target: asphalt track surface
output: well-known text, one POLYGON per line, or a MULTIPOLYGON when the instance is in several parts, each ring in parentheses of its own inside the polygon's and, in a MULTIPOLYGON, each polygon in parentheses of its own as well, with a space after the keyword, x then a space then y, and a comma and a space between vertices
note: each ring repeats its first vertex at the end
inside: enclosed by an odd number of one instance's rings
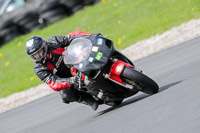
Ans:
POLYGON ((72 103, 68 105, 63 104, 58 93, 55 93, 25 105, 6 112, 0 115, 0 132, 3 133, 103 133, 149 133, 200 133, 200 54, 200 37, 192 40, 144 58, 135 62, 135 64, 138 68, 142 69, 144 73, 154 79, 159 84, 160 88, 159 93, 150 96, 143 93, 139 93, 136 95, 125 100, 121 105, 116 108, 112 108, 105 105, 100 106, 98 110, 94 111, 88 106, 76 103, 72 103))

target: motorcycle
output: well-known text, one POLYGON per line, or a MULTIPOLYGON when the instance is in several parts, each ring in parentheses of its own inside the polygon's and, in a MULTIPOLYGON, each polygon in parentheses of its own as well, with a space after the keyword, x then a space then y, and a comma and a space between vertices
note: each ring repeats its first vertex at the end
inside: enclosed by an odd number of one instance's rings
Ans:
POLYGON ((94 35, 86 37, 74 39, 69 46, 64 52, 63 59, 66 65, 71 67, 75 69, 78 75, 79 79, 79 83, 76 89, 86 92, 92 95, 95 99, 97 101, 102 104, 106 104, 111 106, 115 106, 121 104, 124 99, 134 95, 140 91, 149 94, 154 94, 158 92, 159 88, 158 84, 153 80, 147 76, 143 74, 140 70, 136 69, 134 65, 131 60, 130 60, 118 50, 113 46, 113 41, 106 38, 101 35, 94 35))

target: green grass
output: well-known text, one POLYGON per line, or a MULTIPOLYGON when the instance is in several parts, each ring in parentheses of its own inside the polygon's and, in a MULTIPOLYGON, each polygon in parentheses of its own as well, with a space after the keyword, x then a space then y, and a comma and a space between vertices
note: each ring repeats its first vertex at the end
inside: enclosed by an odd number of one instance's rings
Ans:
POLYGON ((101 33, 104 35, 109 35, 110 39, 114 40, 116 48, 122 49, 138 41, 152 36, 165 31, 169 29, 193 18, 200 18, 200 0, 102 0, 102 2, 90 7, 86 7, 84 10, 77 13, 71 17, 58 22, 55 24, 51 25, 46 28, 41 30, 37 30, 29 34, 19 37, 0 48, 0 97, 4 97, 16 92, 24 90, 42 83, 35 74, 33 70, 33 63, 25 53, 25 43, 31 36, 38 35, 42 36, 47 38, 53 35, 63 35, 67 34, 72 31, 77 30, 81 30, 86 32, 95 33, 101 33))

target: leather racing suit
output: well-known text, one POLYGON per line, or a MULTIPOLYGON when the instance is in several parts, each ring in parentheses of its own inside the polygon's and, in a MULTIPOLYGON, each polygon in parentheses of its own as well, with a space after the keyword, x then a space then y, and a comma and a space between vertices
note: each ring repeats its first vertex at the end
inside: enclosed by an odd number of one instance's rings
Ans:
POLYGON ((55 91, 59 91, 61 96, 64 103, 67 103, 75 101, 80 102, 84 101, 84 103, 90 102, 94 100, 92 96, 86 93, 77 90, 72 87, 69 82, 71 76, 75 74, 75 69, 71 68, 69 68, 65 65, 62 57, 62 53, 65 49, 68 45, 69 46, 71 41, 75 38, 80 37, 87 36, 91 35, 91 34, 80 31, 74 31, 65 36, 66 35, 53 36, 47 39, 46 42, 48 46, 47 54, 45 63, 37 62, 34 63, 34 70, 37 76, 43 81, 48 84, 50 88, 51 88, 55 91))

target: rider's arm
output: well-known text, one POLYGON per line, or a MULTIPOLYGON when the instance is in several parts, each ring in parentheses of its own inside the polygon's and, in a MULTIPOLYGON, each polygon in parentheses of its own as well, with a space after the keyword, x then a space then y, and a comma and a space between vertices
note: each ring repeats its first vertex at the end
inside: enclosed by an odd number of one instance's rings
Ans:
POLYGON ((50 87, 51 88, 55 91, 59 91, 68 88, 66 87, 71 87, 70 82, 70 78, 61 78, 56 75, 52 74, 48 68, 39 63, 35 63, 34 66, 34 70, 36 74, 41 80, 42 81, 48 84, 50 87))
POLYGON ((65 48, 63 47, 65 47, 69 45, 70 44, 70 40, 68 36, 62 35, 59 35, 55 36, 51 36, 51 37, 47 39, 47 42, 49 45, 57 47, 57 46, 65 48))
POLYGON ((82 31, 76 30, 78 31, 74 31, 68 34, 68 36, 71 40, 78 37, 85 36, 90 36, 92 34, 88 33, 82 31))
POLYGON ((67 35, 63 35, 51 36, 51 37, 47 39, 48 44, 60 45, 60 47, 64 47, 69 46, 70 42, 75 38, 83 36, 88 36, 92 34, 90 34, 85 32, 79 31, 74 31, 72 32, 67 35))

